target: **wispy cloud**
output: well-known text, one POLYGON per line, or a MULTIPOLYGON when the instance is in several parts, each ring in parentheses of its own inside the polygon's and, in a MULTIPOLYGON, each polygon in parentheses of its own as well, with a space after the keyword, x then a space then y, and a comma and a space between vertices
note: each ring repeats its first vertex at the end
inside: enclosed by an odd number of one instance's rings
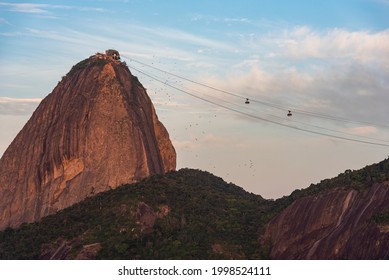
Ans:
POLYGON ((173 144, 176 149, 191 150, 193 150, 195 147, 196 146, 194 142, 193 141, 183 140, 184 141, 177 140, 173 140, 173 144))
POLYGON ((0 97, 0 104, 20 103, 28 103, 32 102, 33 103, 37 103, 41 102, 42 99, 40 98, 16 98, 4 97, 0 97))
POLYGON ((21 36, 24 35, 22 32, 17 31, 15 32, 2 32, 1 31, 0 36, 11 37, 21 36))
POLYGON ((147 33, 164 39, 169 40, 173 43, 174 41, 194 46, 199 46, 206 47, 212 49, 216 49, 220 51, 227 51, 234 52, 235 48, 228 43, 219 41, 205 37, 193 34, 179 29, 175 29, 166 27, 158 27, 152 26, 154 27, 137 26, 137 29, 142 30, 147 33))
MULTIPOLYGON (((128 56, 152 59, 156 56, 166 59, 184 61, 188 63, 196 63, 196 68, 205 63, 212 64, 206 60, 200 60, 199 57, 205 55, 196 51, 200 48, 207 50, 207 55, 211 55, 217 53, 224 53, 231 54, 235 50, 232 43, 208 38, 178 29, 163 27, 129 24, 125 24, 119 29, 114 26, 108 24, 103 27, 97 27, 92 23, 88 28, 90 32, 74 30, 73 28, 63 27, 52 30, 49 28, 45 29, 41 29, 27 27, 24 35, 34 36, 52 41, 56 41, 87 48, 96 51, 100 48, 108 48, 112 46, 121 51, 121 53, 128 56)), ((21 35, 21 34, 7 33, 2 36, 21 35)))
POLYGON ((317 30, 307 26, 298 26, 269 34, 248 36, 236 44, 248 43, 245 51, 246 57, 229 69, 229 73, 222 76, 218 75, 203 77, 206 83, 250 97, 263 99, 275 103, 307 110, 312 110, 344 116, 354 119, 385 123, 387 118, 387 111, 384 105, 389 102, 388 90, 389 60, 389 29, 375 32, 371 31, 349 31, 341 29, 317 30), (373 112, 367 108, 374 108, 373 112))
POLYGON ((361 126, 357 127, 345 129, 345 132, 357 135, 366 136, 371 135, 377 132, 377 128, 372 126, 361 126))
POLYGON ((42 99, 40 98, 16 98, 4 97, 0 97, 0 115, 29 115, 35 110, 42 99))
POLYGON ((38 14, 45 14, 50 12, 50 10, 58 9, 67 10, 75 10, 89 12, 89 11, 98 12, 102 12, 106 11, 102 8, 92 7, 80 6, 58 5, 51 4, 31 3, 18 3, 0 2, 0 6, 6 7, 7 10, 13 12, 23 13, 38 14))
POLYGON ((224 21, 229 23, 233 22, 232 23, 234 22, 243 23, 249 23, 252 21, 247 18, 224 18, 224 21))
POLYGON ((360 31, 349 31, 341 29, 332 29, 325 32, 316 31, 306 26, 301 26, 290 30, 284 31, 283 36, 278 39, 274 38, 274 42, 276 42, 279 48, 280 54, 295 59, 308 59, 312 58, 319 59, 332 59, 347 58, 364 62, 373 60, 378 61, 385 59, 389 60, 389 29, 378 32, 360 31))
POLYGON ((231 142, 230 139, 223 138, 223 137, 212 134, 208 134, 198 140, 206 144, 216 145, 220 145, 224 144, 224 145, 231 142))
MULTIPOLYGON (((23 30, 30 36, 61 43, 60 48, 69 48, 65 51, 69 53, 77 47, 76 53, 86 55, 114 46, 125 56, 140 58, 144 61, 151 61, 156 65, 156 55, 168 63, 159 67, 168 70, 174 60, 182 62, 179 69, 188 77, 196 71, 200 74, 195 78, 217 87, 237 92, 249 97, 260 97, 304 109, 329 110, 334 113, 362 117, 369 115, 364 109, 366 104, 375 105, 377 119, 383 120, 386 115, 385 105, 389 100, 384 93, 388 90, 387 76, 389 71, 389 29, 377 32, 367 31, 350 31, 339 29, 317 30, 307 26, 300 26, 281 29, 264 34, 251 33, 245 37, 221 37, 217 39, 176 28, 125 23, 119 28, 109 24, 97 28, 95 23, 91 22, 87 27, 79 30, 73 27, 64 27, 53 29, 27 28, 23 30), (242 54, 235 55, 235 49, 243 49, 242 54), (224 61, 218 60, 222 56, 224 61), (196 50, 208 50, 200 52, 196 50)), ((244 18, 214 18, 226 22, 249 22, 244 18)), ((38 4, 38 9, 53 9, 52 5, 38 4)), ((3 33, 4 36, 21 35, 21 33, 3 33)), ((62 9, 69 6, 57 6, 62 9)))
POLYGON ((4 18, 0 18, 0 25, 11 25, 10 22, 9 22, 5 19, 4 18))
POLYGON ((215 22, 234 23, 251 23, 256 22, 251 19, 244 17, 221 17, 210 15, 198 14, 194 14, 190 19, 190 21, 199 22, 197 21, 210 22, 215 22))
POLYGON ((27 13, 45 13, 47 12, 46 8, 50 5, 46 4, 24 3, 16 3, 0 2, 0 6, 2 6, 7 7, 8 11, 14 12, 27 13))

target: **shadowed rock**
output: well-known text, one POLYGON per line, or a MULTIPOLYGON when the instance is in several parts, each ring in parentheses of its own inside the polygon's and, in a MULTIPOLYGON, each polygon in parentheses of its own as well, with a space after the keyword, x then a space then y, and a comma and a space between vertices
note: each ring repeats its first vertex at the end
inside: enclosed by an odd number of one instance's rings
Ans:
POLYGON ((267 224, 262 240, 263 244, 270 241, 272 245, 270 255, 272 259, 389 259, 389 231, 387 226, 383 226, 374 222, 374 217, 387 211, 389 203, 389 182, 382 182, 363 192, 343 189, 333 190, 323 194, 309 196, 298 199, 267 224))

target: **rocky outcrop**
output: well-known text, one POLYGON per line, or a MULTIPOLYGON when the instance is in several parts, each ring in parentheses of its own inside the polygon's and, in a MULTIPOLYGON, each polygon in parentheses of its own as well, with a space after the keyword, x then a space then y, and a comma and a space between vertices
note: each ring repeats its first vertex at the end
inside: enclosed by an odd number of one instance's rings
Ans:
POLYGON ((153 174, 163 174, 176 168, 176 154, 166 129, 158 119, 151 101, 144 88, 123 63, 118 60, 99 54, 83 61, 76 65, 41 103, 30 119, 5 152, 0 160, 0 229, 17 226, 24 222, 32 222, 82 200, 87 197, 125 183, 131 183, 153 174))
POLYGON ((389 259, 389 227, 378 224, 375 218, 383 213, 387 213, 389 204, 389 182, 372 185, 374 186, 362 192, 351 189, 339 189, 316 195, 307 196, 296 200, 280 214, 269 222, 262 238, 262 243, 270 242, 271 246, 270 257, 274 259, 389 259))
POLYGON ((67 240, 60 239, 55 242, 43 244, 41 247, 41 251, 39 259, 46 260, 63 260, 67 259, 86 260, 90 260, 95 259, 102 247, 101 243, 95 243, 83 245, 82 236, 67 240))
POLYGON ((154 211, 154 209, 145 203, 144 202, 140 202, 137 207, 137 211, 135 215, 136 223, 140 227, 140 231, 143 233, 152 233, 154 230, 154 226, 157 220, 163 218, 169 214, 170 210, 168 206, 164 205, 160 207, 159 211, 154 211))

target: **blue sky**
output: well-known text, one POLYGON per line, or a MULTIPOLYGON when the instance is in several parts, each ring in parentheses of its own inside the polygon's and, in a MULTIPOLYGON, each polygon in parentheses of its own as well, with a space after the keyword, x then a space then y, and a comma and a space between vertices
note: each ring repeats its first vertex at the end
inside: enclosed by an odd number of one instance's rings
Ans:
POLYGON ((288 194, 296 188, 304 188, 325 178, 335 176, 346 169, 356 169, 388 157, 389 132, 387 127, 389 94, 389 0, 321 1, 102 1, 96 1, 25 1, 0 2, 0 155, 4 151, 39 103, 55 86, 74 64, 98 51, 116 48, 146 88, 155 105, 159 117, 168 129, 178 154, 178 167, 189 167, 207 170, 252 192, 273 198, 288 194), (222 90, 218 91, 190 82, 191 80, 222 90), (246 97, 254 101, 247 106, 243 103, 246 97), (293 111, 292 119, 285 116, 288 109, 293 111), (194 98, 187 92, 203 99, 194 98), (162 84, 156 78, 167 82, 162 84))

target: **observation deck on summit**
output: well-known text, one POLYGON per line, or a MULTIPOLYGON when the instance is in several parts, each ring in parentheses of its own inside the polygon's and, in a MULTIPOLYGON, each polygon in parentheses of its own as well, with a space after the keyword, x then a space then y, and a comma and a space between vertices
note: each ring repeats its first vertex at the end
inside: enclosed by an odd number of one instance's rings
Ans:
POLYGON ((113 49, 109 49, 105 51, 106 55, 106 56, 111 57, 116 60, 120 60, 120 55, 118 51, 113 49))
POLYGON ((93 56, 91 58, 93 57, 98 59, 102 59, 106 60, 107 59, 111 59, 116 61, 120 61, 120 55, 118 51, 113 49, 109 49, 105 51, 105 54, 103 53, 98 52, 93 56))

